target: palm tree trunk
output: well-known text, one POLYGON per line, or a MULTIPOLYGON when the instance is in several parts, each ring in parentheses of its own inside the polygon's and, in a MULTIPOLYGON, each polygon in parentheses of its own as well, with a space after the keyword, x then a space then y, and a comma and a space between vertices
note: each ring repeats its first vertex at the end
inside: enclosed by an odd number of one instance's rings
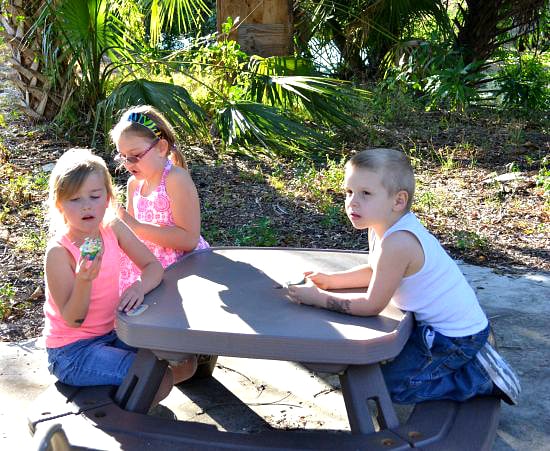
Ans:
POLYGON ((461 8, 463 17, 462 21, 456 19, 455 24, 458 29, 457 44, 463 50, 465 62, 469 63, 476 60, 483 60, 494 54, 495 50, 502 45, 506 38, 505 33, 513 30, 513 36, 517 38, 528 31, 539 22, 541 12, 547 5, 549 0, 466 0, 466 9, 461 8), (506 21, 511 19, 511 24, 506 21))
POLYGON ((43 73, 41 33, 36 31, 31 38, 26 35, 36 20, 44 0, 9 0, 2 5, 0 12, 0 23, 3 28, 0 33, 8 45, 12 55, 9 61, 16 72, 13 81, 21 93, 25 111, 32 117, 39 120, 43 119, 50 120, 57 114, 62 103, 62 97, 54 90, 50 81, 43 73))
POLYGON ((333 33, 334 42, 341 54, 343 63, 338 76, 344 79, 349 80, 354 78, 362 80, 366 78, 366 67, 360 53, 362 49, 350 43, 340 24, 335 19, 331 19, 327 22, 332 29, 333 33))

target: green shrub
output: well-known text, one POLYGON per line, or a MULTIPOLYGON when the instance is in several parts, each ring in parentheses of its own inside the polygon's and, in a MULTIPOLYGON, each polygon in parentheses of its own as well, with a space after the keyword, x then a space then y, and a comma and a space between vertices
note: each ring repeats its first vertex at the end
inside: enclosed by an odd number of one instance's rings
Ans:
POLYGON ((234 238, 235 245, 240 246, 272 247, 278 245, 278 240, 277 231, 273 228, 271 220, 265 216, 256 220, 251 224, 245 225, 231 230, 230 233, 234 238))
POLYGON ((454 233, 455 244, 458 249, 465 250, 482 250, 486 248, 488 244, 487 239, 481 236, 475 232, 469 231, 459 230, 454 233))
POLYGON ((396 67, 388 72, 384 84, 392 90, 397 88, 416 93, 423 102, 427 110, 442 107, 460 111, 469 104, 480 99, 477 85, 483 76, 480 69, 486 62, 478 61, 466 64, 461 53, 453 49, 449 45, 426 42, 421 42, 418 46, 403 54, 396 67))
POLYGON ((11 305, 15 295, 15 289, 11 283, 5 283, 0 286, 0 320, 2 321, 10 315, 11 311, 11 305))
POLYGON ((542 164, 536 177, 536 186, 540 188, 545 199, 545 204, 550 207, 550 167, 546 166, 548 164, 546 159, 544 159, 542 164))
POLYGON ((497 75, 497 94, 501 97, 503 107, 510 108, 522 111, 547 111, 550 107, 550 70, 537 58, 531 55, 525 54, 518 57, 514 57, 508 60, 497 75))

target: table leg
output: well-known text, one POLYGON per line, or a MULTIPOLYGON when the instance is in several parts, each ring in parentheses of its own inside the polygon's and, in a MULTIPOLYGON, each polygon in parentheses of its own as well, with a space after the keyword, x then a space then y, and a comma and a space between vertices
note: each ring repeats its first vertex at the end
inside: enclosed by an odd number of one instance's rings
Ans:
POLYGON ((374 432, 374 426, 372 420, 369 402, 370 399, 376 404, 379 424, 382 429, 390 429, 398 426, 399 423, 388 392, 379 364, 373 364, 371 365, 350 365, 344 373, 340 375, 340 379, 343 395, 352 433, 368 434, 374 432))
POLYGON ((149 350, 143 349, 139 349, 135 360, 123 382, 118 389, 115 395, 115 402, 122 408, 126 410, 138 413, 146 413, 149 409, 161 383, 167 368, 168 362, 164 360, 160 360, 149 350))

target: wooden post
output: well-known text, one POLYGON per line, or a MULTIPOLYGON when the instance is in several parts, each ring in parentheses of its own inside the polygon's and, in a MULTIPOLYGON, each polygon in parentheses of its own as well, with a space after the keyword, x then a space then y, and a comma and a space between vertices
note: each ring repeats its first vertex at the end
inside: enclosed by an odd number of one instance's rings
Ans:
POLYGON ((231 35, 231 39, 235 39, 240 45, 242 50, 250 55, 255 54, 263 57, 274 56, 283 56, 292 54, 293 49, 292 42, 293 27, 292 23, 292 8, 289 0, 217 0, 217 30, 221 33, 221 24, 225 22, 229 16, 235 21, 239 16, 239 21, 236 25, 236 30, 231 35))

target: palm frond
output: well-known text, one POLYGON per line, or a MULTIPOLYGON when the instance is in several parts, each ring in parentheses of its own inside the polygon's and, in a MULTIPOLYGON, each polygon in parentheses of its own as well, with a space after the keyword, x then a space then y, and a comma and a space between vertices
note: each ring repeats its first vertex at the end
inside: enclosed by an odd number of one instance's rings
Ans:
POLYGON ((150 41, 153 46, 160 42, 162 30, 171 29, 174 24, 174 18, 178 30, 188 31, 193 26, 199 25, 211 12, 207 4, 202 0, 149 0, 150 24, 150 41))
POLYGON ((169 83, 139 79, 123 83, 112 92, 109 97, 98 105, 98 111, 94 134, 94 143, 96 138, 96 134, 99 118, 102 118, 104 133, 111 128, 113 118, 122 110, 131 106, 145 104, 154 106, 166 115, 167 119, 176 129, 180 133, 185 133, 194 137, 205 138, 207 134, 205 112, 193 101, 186 88, 169 83))
POLYGON ((213 118, 218 128, 223 142, 230 146, 243 146, 260 145, 267 154, 273 154, 302 155, 308 152, 330 149, 334 148, 327 136, 312 129, 290 118, 277 108, 271 106, 245 100, 229 101, 218 110, 213 118))
POLYGON ((448 16, 441 0, 356 0, 352 2, 340 0, 297 0, 295 4, 297 20, 295 26, 298 42, 309 41, 314 38, 321 48, 334 42, 343 58, 342 64, 349 64, 357 70, 363 71, 363 64, 356 62, 360 59, 369 67, 378 71, 382 59, 387 52, 403 38, 410 38, 410 32, 417 21, 432 17, 441 30, 451 30, 448 16))
POLYGON ((139 39, 126 32, 130 27, 128 23, 129 17, 122 17, 117 9, 113 7, 116 3, 106 0, 63 0, 54 10, 60 30, 65 37, 66 45, 72 48, 76 56, 80 51, 79 61, 94 58, 99 59, 107 55, 111 61, 134 61, 130 50, 137 48, 139 39))
POLYGON ((272 74, 277 72, 276 67, 266 69, 263 64, 265 60, 256 57, 251 64, 252 73, 251 82, 251 99, 256 102, 266 102, 271 105, 287 108, 302 107, 315 119, 329 125, 357 125, 353 116, 370 96, 369 92, 361 89, 354 88, 350 83, 340 80, 306 75, 298 76, 294 75, 282 76, 272 74))

